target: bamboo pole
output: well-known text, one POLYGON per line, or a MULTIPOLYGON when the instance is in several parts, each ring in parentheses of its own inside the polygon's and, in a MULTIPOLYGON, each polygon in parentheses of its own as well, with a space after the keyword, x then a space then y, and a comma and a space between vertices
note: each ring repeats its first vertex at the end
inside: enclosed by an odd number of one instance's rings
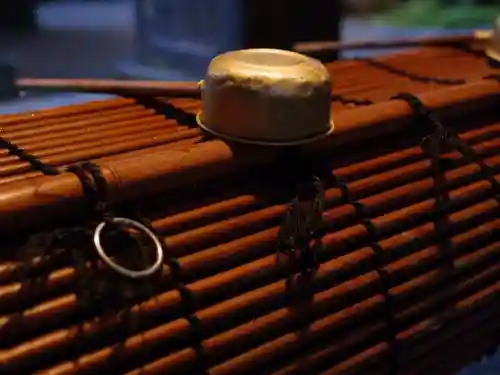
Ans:
POLYGON ((296 44, 293 48, 297 52, 312 56, 319 58, 326 56, 331 56, 333 52, 361 49, 384 49, 393 48, 416 47, 443 47, 459 45, 467 45, 476 42, 484 42, 490 40, 493 34, 493 30, 479 30, 471 34, 447 36, 437 36, 414 38, 408 38, 392 40, 376 40, 354 41, 332 41, 310 42, 301 42, 296 44))
POLYGON ((295 44, 295 48, 298 52, 305 53, 324 49, 335 50, 342 50, 379 48, 384 49, 395 47, 433 47, 452 46, 458 44, 470 43, 477 40, 489 40, 492 36, 492 31, 482 31, 470 34, 447 36, 437 36, 414 38, 408 38, 392 40, 338 41, 312 42, 303 42, 295 44))
POLYGON ((185 97, 195 97, 199 96, 199 87, 198 82, 175 82, 122 80, 104 79, 66 79, 44 78, 18 78, 15 83, 18 90, 32 90, 56 92, 89 92, 122 95, 145 95, 162 96, 185 97))

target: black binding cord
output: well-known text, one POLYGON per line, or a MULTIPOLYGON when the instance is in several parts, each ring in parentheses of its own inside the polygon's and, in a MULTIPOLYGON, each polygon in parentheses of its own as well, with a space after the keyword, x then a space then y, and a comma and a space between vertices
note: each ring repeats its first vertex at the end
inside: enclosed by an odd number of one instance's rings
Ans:
MULTIPOLYGON (((453 284, 450 281, 450 277, 453 273, 455 268, 455 263, 453 255, 453 246, 449 235, 450 227, 449 219, 446 213, 449 199, 448 193, 444 187, 446 179, 445 179, 441 162, 441 156, 443 152, 453 150, 459 152, 467 163, 479 165, 483 178, 491 184, 496 200, 500 201, 499 184, 491 167, 484 163, 480 155, 477 154, 474 149, 462 141, 456 133, 451 129, 447 128, 437 119, 432 111, 425 106, 419 98, 414 95, 406 93, 401 93, 392 98, 406 101, 412 109, 415 115, 417 120, 421 120, 432 127, 433 131, 430 135, 425 137, 421 143, 422 150, 431 156, 431 165, 433 177, 435 182, 434 191, 436 199, 434 220, 439 244, 441 249, 439 263, 440 277, 443 282, 443 287, 448 287, 453 288, 453 284)), ((440 313, 442 321, 446 321, 449 310, 445 309, 440 313)))
POLYGON ((143 95, 132 95, 130 96, 125 96, 126 98, 130 98, 136 101, 136 103, 145 107, 153 110, 157 113, 164 116, 168 119, 174 119, 177 124, 191 128, 197 128, 196 115, 183 109, 178 107, 171 103, 166 99, 165 100, 154 97, 143 95))
POLYGON ((87 202, 93 213, 99 219, 110 223, 113 217, 109 209, 108 200, 108 191, 107 184, 102 174, 98 165, 88 161, 78 164, 74 164, 67 167, 66 171, 75 174, 80 181, 84 194, 87 199, 87 202))
MULTIPOLYGON (((58 175, 65 171, 73 173, 80 180, 83 190, 88 202, 92 208, 93 214, 102 220, 96 229, 94 236, 94 242, 96 249, 104 262, 116 271, 132 278, 137 278, 149 276, 153 276, 157 270, 161 269, 161 263, 163 258, 164 248, 156 235, 146 226, 142 223, 130 219, 114 217, 109 210, 108 197, 108 191, 106 181, 102 175, 99 166, 91 162, 84 162, 79 164, 75 164, 61 170, 55 167, 45 163, 35 156, 27 152, 22 148, 5 139, 0 137, 0 147, 6 149, 10 155, 16 156, 21 160, 29 163, 33 169, 41 172, 45 175, 58 175), (156 247, 156 260, 152 267, 141 271, 135 271, 127 270, 111 260, 111 259, 105 252, 100 243, 100 236, 102 231, 106 225, 115 229, 119 226, 133 228, 149 236, 153 241, 156 247)), ((58 234, 57 237, 63 238, 68 236, 58 234)), ((74 233, 76 231, 68 231, 74 233)))
POLYGON ((492 74, 488 75, 482 78, 485 79, 489 79, 494 80, 499 83, 500 83, 500 74, 492 74))
POLYGON ((347 98, 343 96, 334 94, 335 95, 331 95, 331 101, 334 102, 338 102, 344 105, 364 106, 374 104, 374 102, 370 100, 366 99, 347 98))
MULTIPOLYGON (((499 196, 499 183, 495 178, 495 174, 491 167, 484 163, 481 156, 470 146, 463 142, 453 130, 445 126, 436 118, 434 114, 419 98, 412 94, 408 93, 400 93, 391 98, 393 99, 406 101, 412 109, 417 118, 422 119, 433 128, 433 133, 423 139, 421 145, 425 151, 436 159, 436 155, 439 156, 442 150, 452 149, 458 151, 467 162, 478 165, 484 178, 491 184, 498 200, 499 196)), ((440 163, 434 163, 437 165, 440 163)))
MULTIPOLYGON (((20 147, 5 139, 0 137, 0 147, 8 150, 9 154, 29 163, 33 169, 41 172, 45 175, 58 175, 65 171, 72 173, 79 179, 90 210, 95 219, 104 222, 114 228, 114 217, 110 209, 108 198, 109 193, 107 184, 98 165, 88 161, 78 164, 71 165, 64 169, 59 169, 43 162, 35 156, 27 152, 20 147)), ((106 297, 119 297, 113 292, 101 296, 102 286, 96 286, 92 277, 86 277, 86 272, 88 257, 79 250, 82 246, 81 238, 93 235, 91 230, 83 228, 56 230, 52 235, 47 248, 62 246, 67 246, 71 248, 71 254, 78 273, 81 277, 80 284, 81 293, 85 297, 78 300, 86 307, 91 307, 87 302, 92 301, 95 307, 107 302, 106 297)), ((193 346, 197 352, 201 368, 205 368, 203 357, 202 342, 203 334, 200 321, 194 314, 195 309, 191 292, 182 280, 182 269, 177 259, 165 255, 165 262, 171 271, 174 282, 174 287, 178 290, 183 302, 184 313, 191 326, 193 346)), ((164 253, 167 247, 162 235, 156 232, 149 220, 140 217, 136 219, 153 234, 159 242, 164 253)), ((21 277, 28 275, 29 269, 21 271, 21 277)), ((151 276, 158 276, 161 272, 161 266, 156 274, 151 276)), ((152 291, 148 287, 147 296, 151 295, 152 291)), ((144 263, 148 260, 143 258, 140 263, 144 263)), ((95 262, 91 262, 91 267, 95 267, 95 262)), ((140 255, 145 255, 142 251, 140 255)))
MULTIPOLYGON (((30 164, 33 169, 41 172, 46 175, 58 175, 65 171, 75 174, 80 181, 84 193, 95 220, 101 220, 114 228, 114 217, 110 209, 108 198, 109 193, 107 184, 98 165, 88 161, 68 166, 65 170, 60 170, 43 162, 35 156, 28 153, 21 148, 7 140, 0 138, 0 147, 7 149, 9 153, 30 164)), ((88 259, 79 249, 82 245, 82 236, 87 237, 93 235, 91 230, 83 228, 76 228, 67 230, 58 230, 54 232, 48 247, 66 246, 70 248, 75 268, 81 277, 80 284, 82 298, 78 298, 84 308, 97 307, 110 302, 109 296, 115 301, 120 298, 114 291, 102 293, 102 286, 96 286, 92 277, 87 277, 86 266, 88 259)), ((196 309, 192 293, 183 281, 182 269, 178 260, 169 256, 165 256, 165 262, 170 269, 173 281, 174 288, 178 290, 183 302, 183 313, 190 325, 191 331, 192 346, 197 353, 199 372, 204 373, 207 367, 204 358, 202 342, 204 336, 202 324, 195 314, 196 309)), ((168 249, 164 239, 153 227, 149 220, 137 215, 137 221, 148 229, 159 241, 163 250, 168 249)), ((145 297, 151 297, 153 292, 152 287, 148 286, 145 297)), ((27 276, 29 271, 27 268, 22 274, 27 276)), ((95 263, 91 261, 91 267, 95 267, 95 263)), ((141 263, 149 261, 143 258, 141 263)), ((161 274, 161 266, 157 275, 161 274)), ((140 255, 145 255, 142 251, 140 255)))
MULTIPOLYGON (((191 290, 184 280, 183 271, 180 263, 178 259, 166 253, 164 260, 170 270, 173 283, 172 284, 173 288, 177 290, 181 298, 182 304, 182 312, 183 316, 189 324, 190 329, 189 334, 191 346, 196 354, 196 364, 197 374, 206 374, 209 368, 207 363, 203 345, 203 341, 205 337, 204 329, 202 321, 196 315, 197 308, 195 299, 191 290)), ((157 237, 165 249, 168 248, 163 236, 154 229, 149 219, 141 218, 139 220, 150 229, 157 237)))
POLYGON ((41 172, 46 175, 56 175, 60 173, 58 169, 50 165, 43 163, 40 159, 33 155, 27 152, 22 148, 5 139, 2 137, 0 137, 0 148, 7 150, 9 155, 17 156, 21 160, 27 162, 33 169, 41 172))
POLYGON ((107 183, 101 172, 100 167, 96 164, 89 161, 70 166, 65 170, 75 174, 81 182, 83 190, 87 198, 91 211, 95 217, 100 222, 94 231, 93 238, 94 246, 102 261, 115 271, 129 278, 134 279, 149 277, 153 277, 161 270, 164 256, 164 246, 157 235, 146 225, 142 222, 126 218, 114 216, 110 209, 108 201, 108 188, 107 183), (149 261, 145 252, 141 251, 141 262, 144 268, 139 271, 129 269, 122 266, 112 259, 105 251, 101 242, 101 238, 105 227, 108 227, 116 232, 129 235, 127 229, 133 229, 148 237, 153 242, 156 252, 156 257, 152 266, 144 266, 149 261))
POLYGON ((331 171, 332 181, 332 185, 340 190, 343 203, 354 206, 358 219, 364 227, 366 231, 369 244, 373 251, 374 255, 374 268, 380 279, 379 290, 384 299, 382 315, 387 327, 386 334, 386 338, 390 345, 391 349, 389 375, 395 375, 398 371, 398 364, 397 360, 399 347, 397 337, 398 330, 394 317, 394 300, 390 292, 391 286, 390 276, 385 269, 387 262, 385 251, 380 243, 380 235, 377 227, 373 222, 366 206, 361 202, 353 197, 348 188, 348 184, 344 181, 335 173, 331 171))
MULTIPOLYGON (((442 123, 437 120, 434 115, 416 96, 406 93, 401 93, 392 98, 404 100, 410 105, 414 112, 416 121, 422 121, 426 124, 431 125, 432 133, 424 138, 420 144, 424 154, 430 155, 431 161, 431 172, 434 183, 433 188, 433 195, 435 198, 435 202, 433 211, 434 215, 433 220, 439 248, 438 259, 438 267, 439 272, 438 276, 442 281, 442 288, 451 287, 450 280, 455 270, 454 249, 450 236, 450 230, 451 226, 447 212, 447 208, 449 205, 449 194, 446 188, 446 178, 444 173, 447 168, 444 163, 443 154, 448 151, 457 149, 454 143, 449 141, 451 136, 449 130, 444 127, 442 123)), ((441 319, 446 322, 448 310, 445 309, 437 311, 441 319)))
POLYGON ((362 61, 371 66, 378 69, 383 70, 392 74, 400 76, 405 77, 413 81, 424 83, 433 83, 441 85, 450 85, 448 86, 465 84, 466 80, 462 79, 458 79, 434 77, 424 76, 408 72, 402 69, 397 68, 387 64, 375 59, 369 58, 357 58, 356 60, 362 61))
POLYGON ((450 46, 450 47, 470 55, 476 57, 483 58, 487 58, 489 61, 489 58, 485 55, 484 50, 485 49, 475 49, 468 44, 466 43, 457 43, 450 46))
POLYGON ((199 126, 196 119, 197 115, 181 108, 173 104, 166 99, 162 99, 145 95, 131 95, 124 97, 131 98, 136 101, 136 103, 145 107, 153 110, 158 114, 162 115, 166 118, 175 120, 177 124, 192 129, 198 128, 201 132, 201 139, 200 139, 194 143, 203 143, 217 138, 214 135, 202 130, 199 126))

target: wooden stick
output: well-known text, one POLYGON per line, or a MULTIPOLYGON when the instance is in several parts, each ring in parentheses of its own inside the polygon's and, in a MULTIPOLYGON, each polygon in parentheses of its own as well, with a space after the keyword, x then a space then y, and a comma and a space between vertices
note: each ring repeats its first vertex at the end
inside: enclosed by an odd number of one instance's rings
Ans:
POLYGON ((460 44, 465 44, 477 41, 482 41, 491 39, 493 32, 490 30, 479 30, 472 34, 468 34, 451 36, 436 36, 407 39, 360 41, 351 41, 347 42, 339 41, 303 42, 295 44, 294 50, 300 53, 309 54, 316 54, 342 50, 365 49, 385 49, 390 48, 413 47, 446 46, 450 46, 460 44))
POLYGON ((110 79, 69 79, 35 78, 20 78, 16 80, 16 86, 21 90, 35 90, 57 92, 87 92, 112 94, 124 96, 129 95, 146 95, 157 96, 180 97, 198 97, 200 93, 199 89, 198 82, 175 82, 153 81, 114 80, 110 79))

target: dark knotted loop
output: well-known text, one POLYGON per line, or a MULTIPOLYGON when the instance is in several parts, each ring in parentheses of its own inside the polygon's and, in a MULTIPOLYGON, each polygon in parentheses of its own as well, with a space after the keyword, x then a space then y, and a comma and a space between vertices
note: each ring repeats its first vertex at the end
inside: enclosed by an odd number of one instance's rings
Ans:
POLYGON ((108 189, 106 181, 102 174, 98 165, 88 161, 79 164, 75 164, 68 167, 66 170, 76 175, 80 181, 84 193, 92 213, 96 214, 98 219, 110 223, 113 217, 108 204, 108 189))
POLYGON ((317 269, 317 249, 323 235, 323 230, 324 190, 320 179, 313 175, 307 183, 300 188, 302 194, 298 194, 292 201, 284 217, 279 230, 277 240, 277 248, 278 252, 283 253, 290 257, 298 255, 299 265, 301 272, 308 272, 317 269))
MULTIPOLYGON (((431 127, 432 133, 424 137, 420 144, 422 151, 431 157, 431 166, 433 177, 435 181, 434 186, 434 190, 436 201, 435 212, 438 218, 442 216, 444 208, 443 204, 445 199, 444 178, 443 173, 444 169, 442 165, 442 154, 446 151, 450 151, 455 149, 451 140, 452 136, 449 130, 444 127, 444 126, 424 104, 418 97, 410 93, 399 93, 392 98, 406 101, 412 110, 417 119, 423 122, 423 124, 431 127)), ((441 223, 438 220, 437 224, 441 223)))
MULTIPOLYGON (((80 296, 79 301, 83 303, 84 307, 89 305, 88 301, 92 301, 94 309, 110 299, 120 297, 115 294, 125 295, 127 291, 121 292, 124 288, 122 279, 120 291, 113 289, 112 294, 102 295, 103 284, 95 281, 87 272, 90 264, 90 269, 96 269, 95 262, 83 250, 85 250, 86 239, 92 237, 92 231, 84 227, 76 227, 57 230, 51 234, 41 250, 43 256, 48 255, 48 251, 58 248, 69 251, 76 270, 80 275, 80 296)), ((93 212, 101 222, 101 231, 105 225, 117 227, 118 221, 126 220, 129 227, 132 225, 135 229, 148 235, 156 245, 156 260, 153 266, 126 276, 141 277, 155 273, 161 266, 163 255, 163 247, 157 236, 147 226, 135 221, 121 218, 115 218, 111 213, 108 206, 108 191, 106 182, 98 166, 90 162, 85 162, 80 164, 68 166, 66 170, 75 174, 81 182, 84 193, 93 212)), ((28 153, 20 147, 5 139, 0 137, 0 147, 6 149, 10 155, 14 155, 21 160, 29 163, 33 169, 41 172, 46 175, 58 175, 63 171, 43 162, 35 156, 28 153)), ((21 278, 28 277, 30 272, 29 264, 21 273, 21 278)), ((99 246, 100 237, 96 237, 99 246)), ((96 238, 94 233, 94 244, 96 238)))
POLYGON ((413 111, 417 119, 422 121, 426 124, 431 126, 432 132, 431 134, 423 138, 420 145, 423 151, 432 157, 434 162, 439 163, 439 158, 445 151, 449 150, 450 146, 449 141, 451 136, 448 130, 437 120, 433 114, 422 102, 418 97, 410 93, 399 93, 390 99, 401 100, 406 101, 413 111))
POLYGON ((67 171, 75 174, 79 179, 90 206, 93 212, 101 222, 97 226, 93 235, 93 240, 95 248, 99 256, 104 263, 119 274, 133 279, 137 279, 152 276, 156 274, 163 264, 164 252, 163 246, 158 237, 149 227, 138 221, 120 217, 115 217, 111 212, 108 201, 108 189, 106 181, 102 174, 99 166, 91 162, 87 161, 76 165, 68 166, 67 171), (153 242, 155 249, 155 260, 151 265, 139 270, 134 270, 126 268, 115 261, 107 254, 101 242, 102 231, 108 226, 122 232, 128 229, 133 229, 146 236, 153 242))
POLYGON ((108 186, 106 180, 102 174, 99 166, 91 162, 84 162, 82 165, 83 168, 89 172, 92 178, 93 184, 96 194, 95 198, 96 198, 94 209, 102 216, 105 221, 112 217, 108 201, 108 186))
POLYGON ((323 236, 323 213, 325 205, 325 193, 323 185, 321 181, 317 176, 313 176, 310 181, 311 195, 311 200, 312 202, 310 219, 311 221, 309 227, 310 232, 310 236, 316 239, 323 236))
POLYGON ((85 198, 86 198, 88 207, 93 211, 99 205, 100 199, 99 194, 95 186, 94 182, 92 178, 85 169, 83 164, 74 164, 67 167, 66 171, 74 174, 80 181, 85 198))
MULTIPOLYGON (((42 257, 49 257, 49 250, 57 248, 74 248, 80 244, 73 242, 69 230, 58 230, 46 237, 42 245, 33 247, 32 244, 44 236, 34 236, 28 240, 26 247, 27 253, 33 252, 35 247, 38 251, 31 255, 34 257, 41 254, 42 257)), ((62 173, 57 168, 43 162, 37 157, 27 152, 22 148, 6 139, 0 137, 0 148, 6 149, 9 155, 13 155, 30 164, 33 169, 42 173, 45 175, 54 176, 62 173)), ((19 272, 19 277, 23 280, 29 277, 30 271, 30 256, 28 255, 28 259, 19 272)), ((74 257, 75 268, 82 269, 85 265, 85 261, 82 261, 81 257, 74 257)), ((74 229, 71 233, 80 233, 85 231, 80 229, 74 229)), ((54 254, 50 254, 50 258, 54 258, 54 254)))
POLYGON ((490 182, 496 194, 498 200, 499 185, 491 168, 483 162, 482 158, 477 154, 473 148, 464 143, 452 129, 446 128, 422 102, 419 98, 411 94, 405 93, 396 96, 395 99, 400 99, 404 100, 409 104, 416 116, 417 116, 427 124, 433 126, 433 133, 425 138, 421 145, 424 151, 431 154, 431 165, 434 182, 434 190, 435 200, 434 213, 435 217, 434 221, 440 245, 442 251, 439 254, 444 277, 447 277, 454 268, 453 248, 448 231, 449 225, 449 220, 447 214, 447 203, 449 199, 448 193, 446 189, 446 180, 441 162, 442 160, 441 155, 444 150, 449 151, 453 150, 459 152, 466 162, 478 165, 485 179, 490 182))

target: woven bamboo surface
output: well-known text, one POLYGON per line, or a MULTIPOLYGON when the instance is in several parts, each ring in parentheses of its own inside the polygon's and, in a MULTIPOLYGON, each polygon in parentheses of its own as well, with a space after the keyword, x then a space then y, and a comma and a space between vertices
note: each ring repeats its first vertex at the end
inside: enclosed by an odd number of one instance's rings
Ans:
MULTIPOLYGON (((196 126, 193 117, 201 108, 201 102, 189 99, 173 99, 159 98, 153 101, 144 99, 139 104, 133 99, 120 98, 31 113, 2 116, 0 120, 3 136, 49 163, 56 165, 65 165, 83 159, 96 159, 125 153, 160 146, 176 148, 188 147, 200 139, 200 131, 191 129, 196 126)), ((406 91, 416 94, 432 91, 459 84, 463 81, 475 81, 489 74, 493 74, 497 71, 489 67, 484 57, 450 48, 429 48, 402 54, 396 54, 377 59, 388 67, 398 68, 401 72, 393 72, 360 60, 340 61, 328 66, 334 79, 332 107, 335 113, 356 107, 356 103, 364 105, 369 101, 378 102, 387 100, 396 93, 406 91), (409 78, 404 72, 416 75, 409 78)), ((0 184, 38 174, 30 172, 26 163, 18 162, 17 157, 4 155, 0 160, 0 184)))
MULTIPOLYGON (((446 199, 444 208, 436 212, 435 179, 431 172, 431 160, 419 146, 426 129, 413 118, 406 102, 390 98, 401 91, 418 95, 437 116, 479 154, 500 182, 500 84, 484 77, 497 73, 480 54, 449 48, 428 48, 371 60, 341 61, 328 65, 334 80, 332 107, 338 131, 328 139, 302 150, 345 183, 347 191, 329 178, 322 182, 325 190, 324 224, 326 232, 317 253, 319 268, 313 273, 302 274, 283 256, 276 255, 276 236, 291 197, 282 194, 288 169, 271 151, 229 147, 218 140, 205 140, 193 121, 202 104, 196 100, 161 98, 121 98, 32 113, 0 117, 4 137, 52 166, 63 166, 90 159, 102 164, 104 177, 110 182, 112 201, 125 214, 138 211, 164 239, 169 259, 158 278, 138 292, 135 284, 114 279, 106 267, 88 268, 87 259, 78 265, 62 245, 45 252, 51 231, 86 220, 82 189, 74 175, 44 176, 5 151, 0 158, 0 222, 5 240, 0 262, 0 373, 57 375, 96 374, 275 374, 355 374, 450 375, 487 354, 500 344, 500 258, 498 193, 479 164, 472 163, 453 150, 446 151, 442 175, 446 199), (126 305, 117 303, 112 294, 131 289, 126 305), (84 295, 86 291, 97 296, 101 281, 110 288, 101 300, 84 295), (377 228, 375 247, 365 219, 377 228), (364 207, 363 218, 356 206, 364 207)), ((82 254, 94 253, 90 243, 67 244, 82 254)))

